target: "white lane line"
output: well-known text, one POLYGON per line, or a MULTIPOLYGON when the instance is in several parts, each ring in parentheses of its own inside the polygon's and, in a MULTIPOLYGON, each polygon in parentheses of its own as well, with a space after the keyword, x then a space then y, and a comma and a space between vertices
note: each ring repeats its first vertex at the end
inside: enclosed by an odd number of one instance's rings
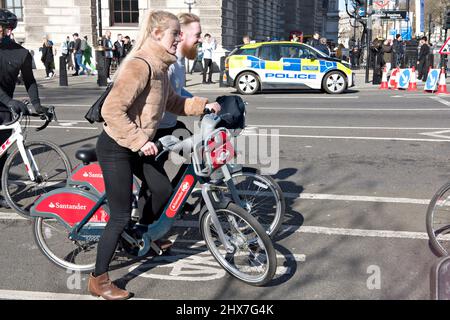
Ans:
POLYGON ((266 96, 263 98, 268 99, 297 99, 301 98, 302 100, 309 99, 330 99, 334 100, 349 99, 357 99, 361 98, 359 96, 339 97, 314 97, 303 95, 299 95, 301 96, 266 96))
MULTIPOLYGON (((0 299, 11 300, 104 300, 101 298, 99 298, 88 295, 67 294, 63 293, 40 292, 30 291, 8 290, 0 290, 0 299)), ((133 299, 133 298, 129 300, 154 300, 152 299, 133 299)))
POLYGON ((406 138, 382 137, 366 137, 344 136, 328 136, 306 135, 298 135, 276 134, 259 134, 255 133, 243 132, 242 135, 245 136, 260 136, 275 137, 298 138, 326 139, 333 139, 356 140, 364 140, 387 141, 404 141, 427 142, 450 142, 450 139, 428 139, 406 138))
MULTIPOLYGON (((423 232, 395 231, 391 230, 377 230, 357 229, 339 228, 335 228, 312 226, 284 225, 280 229, 280 234, 288 232, 305 233, 327 235, 345 236, 354 237, 386 238, 395 238, 417 240, 428 240, 428 236, 427 233, 423 232)), ((175 226, 179 227, 194 228, 198 228, 198 221, 176 221, 175 226)))
POLYGON ((311 111, 352 111, 350 112, 360 111, 364 112, 371 111, 377 111, 388 112, 399 111, 397 112, 405 111, 409 112, 426 111, 450 111, 450 108, 425 108, 421 109, 417 108, 413 109, 403 109, 371 108, 311 108, 281 107, 256 107, 257 110, 290 110, 294 111, 298 110, 311 111))
POLYGON ((307 193, 302 193, 299 195, 295 193, 284 193, 285 197, 292 198, 297 198, 307 200, 326 200, 343 201, 366 202, 387 203, 404 204, 427 205, 430 203, 430 200, 426 199, 398 198, 388 197, 360 196, 346 195, 321 194, 307 193))
MULTIPOLYGON (((386 203, 399 204, 424 205, 428 205, 431 200, 425 199, 402 198, 386 197, 365 196, 349 195, 318 194, 316 193, 300 193, 302 194, 285 192, 283 193, 286 198, 306 200, 320 200, 341 201, 364 202, 386 203)), ((28 220, 24 218, 13 212, 0 212, 0 220, 28 220)))
MULTIPOLYGON (((99 130, 99 128, 95 127, 83 127, 65 126, 49 126, 45 128, 48 129, 67 129, 67 130, 71 129, 84 130, 99 130)), ((31 125, 27 127, 34 128, 38 128, 41 126, 37 126, 31 125)))
POLYGON ((429 98, 438 102, 447 106, 450 106, 450 101, 445 100, 437 96, 433 96, 435 97, 431 97, 429 98))
POLYGON ((300 126, 280 125, 276 125, 254 124, 248 124, 248 128, 254 127, 271 128, 288 128, 311 129, 348 129, 353 130, 351 129, 358 130, 450 130, 450 128, 436 128, 414 127, 354 127, 332 126, 300 126))

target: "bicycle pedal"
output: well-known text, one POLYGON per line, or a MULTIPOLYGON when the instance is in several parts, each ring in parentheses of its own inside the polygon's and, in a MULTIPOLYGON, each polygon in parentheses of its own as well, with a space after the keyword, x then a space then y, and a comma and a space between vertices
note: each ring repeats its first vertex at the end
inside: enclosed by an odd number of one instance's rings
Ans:
POLYGON ((153 251, 155 251, 155 253, 159 256, 160 256, 164 253, 161 248, 157 245, 156 246, 155 242, 151 242, 151 245, 150 246, 153 251))

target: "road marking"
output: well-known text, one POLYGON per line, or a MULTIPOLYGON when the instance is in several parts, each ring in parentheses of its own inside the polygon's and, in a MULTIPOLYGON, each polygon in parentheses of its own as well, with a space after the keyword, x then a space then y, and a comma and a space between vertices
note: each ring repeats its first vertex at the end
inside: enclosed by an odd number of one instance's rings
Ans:
MULTIPOLYGON (((104 300, 101 298, 94 297, 91 295, 83 295, 62 293, 42 292, 31 291, 9 290, 0 290, 0 299, 9 300, 104 300)), ((137 299, 132 297, 130 300, 156 300, 154 299, 147 299, 141 298, 137 299)))
POLYGON ((450 106, 450 101, 445 100, 437 96, 433 96, 435 97, 431 97, 429 98, 438 102, 447 106, 450 106))
POLYGON ((448 139, 428 139, 406 138, 382 137, 366 137, 344 136, 328 136, 306 135, 298 135, 276 134, 266 134, 250 133, 245 131, 241 134, 244 136, 260 136, 275 137, 298 138, 326 139, 333 139, 356 140, 364 140, 387 141, 403 141, 426 142, 450 142, 450 138, 448 139))
MULTIPOLYGON (((46 129, 65 129, 70 130, 68 129, 86 130, 97 130, 100 128, 94 127, 82 127, 64 126, 47 126, 46 129)), ((41 126, 38 126, 30 125, 29 128, 38 128, 41 126)))
MULTIPOLYGON (((315 193, 300 193, 302 194, 285 192, 283 193, 286 198, 306 200, 321 200, 342 201, 365 202, 386 203, 401 204, 424 205, 428 205, 431 200, 425 199, 402 198, 369 196, 347 195, 321 194, 315 193)), ((13 212, 0 212, 0 220, 28 220, 24 218, 13 212)), ((194 188, 194 192, 196 191, 194 188)))
POLYGON ((420 133, 422 135, 430 136, 436 138, 450 139, 450 136, 444 134, 446 133, 450 133, 450 130, 446 129, 448 130, 436 131, 437 132, 420 133))
POLYGON ((391 112, 396 111, 405 111, 409 112, 426 111, 450 111, 450 109, 448 108, 440 108, 418 109, 403 109, 371 108, 305 108, 300 108, 278 107, 277 108, 271 107, 258 107, 255 109, 264 110, 290 110, 294 111, 298 110, 309 111, 352 111, 350 112, 359 111, 387 111, 391 112))
POLYGON ((0 299, 19 300, 97 300, 100 298, 96 298, 90 295, 62 294, 64 293, 39 292, 29 291, 7 290, 0 290, 0 299))
POLYGON ((305 99, 329 99, 333 100, 350 99, 357 99, 361 98, 359 96, 339 97, 325 97, 327 96, 321 97, 313 97, 305 95, 301 95, 299 96, 264 96, 265 99, 297 99, 301 98, 302 100, 305 99))
POLYGON ((367 130, 450 130, 450 128, 440 128, 410 127, 412 128, 404 127, 353 127, 331 126, 299 126, 281 125, 249 124, 247 128, 255 127, 270 128, 288 128, 311 129, 344 129, 367 130))
MULTIPOLYGON (((378 230, 358 229, 340 228, 336 228, 313 226, 285 225, 280 228, 280 234, 291 232, 302 233, 343 236, 356 237, 383 238, 395 238, 417 240, 428 240, 428 235, 424 232, 396 231, 390 230, 378 230)), ((198 228, 198 221, 177 221, 174 225, 178 227, 198 228)))

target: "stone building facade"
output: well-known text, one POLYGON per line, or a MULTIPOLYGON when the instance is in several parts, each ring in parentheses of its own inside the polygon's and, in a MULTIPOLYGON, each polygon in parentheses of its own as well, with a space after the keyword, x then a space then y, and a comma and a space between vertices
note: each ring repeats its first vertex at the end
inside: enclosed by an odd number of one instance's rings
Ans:
MULTIPOLYGON (((113 41, 119 33, 130 36, 133 40, 137 37, 139 26, 148 10, 160 9, 170 11, 176 14, 180 12, 188 12, 188 7, 183 0, 0 0, 0 6, 12 9, 22 18, 15 33, 16 39, 26 47, 38 53, 38 49, 41 45, 43 36, 48 35, 58 48, 65 38, 76 32, 82 36, 87 35, 90 43, 95 43, 99 34, 99 21, 101 20, 102 31, 109 30, 113 33, 113 41), (101 19, 97 17, 99 3, 101 3, 101 19)), ((262 41, 268 39, 288 39, 290 30, 302 30, 306 34, 311 34, 315 29, 332 39, 337 38, 337 14, 335 36, 330 36, 333 28, 329 26, 334 17, 328 13, 330 3, 338 4, 336 0, 197 0, 192 7, 192 12, 200 16, 202 20, 203 33, 209 33, 216 39, 218 46, 214 60, 217 62, 223 54, 242 42, 242 36, 249 35, 253 40, 262 41)))

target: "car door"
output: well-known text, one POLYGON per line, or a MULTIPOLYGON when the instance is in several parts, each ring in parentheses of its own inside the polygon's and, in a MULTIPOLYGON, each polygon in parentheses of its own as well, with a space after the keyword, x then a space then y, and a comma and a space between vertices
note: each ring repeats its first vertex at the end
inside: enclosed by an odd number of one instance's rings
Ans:
POLYGON ((301 44, 299 46, 299 57, 301 60, 301 76, 305 84, 306 85, 311 88, 317 89, 321 87, 321 83, 323 75, 321 68, 321 62, 320 57, 317 52, 313 49, 305 45, 301 44))
POLYGON ((262 45, 259 51, 259 57, 263 66, 262 67, 260 75, 263 87, 273 87, 277 84, 283 83, 282 79, 283 65, 280 59, 280 55, 279 46, 274 44, 266 44, 262 45))

